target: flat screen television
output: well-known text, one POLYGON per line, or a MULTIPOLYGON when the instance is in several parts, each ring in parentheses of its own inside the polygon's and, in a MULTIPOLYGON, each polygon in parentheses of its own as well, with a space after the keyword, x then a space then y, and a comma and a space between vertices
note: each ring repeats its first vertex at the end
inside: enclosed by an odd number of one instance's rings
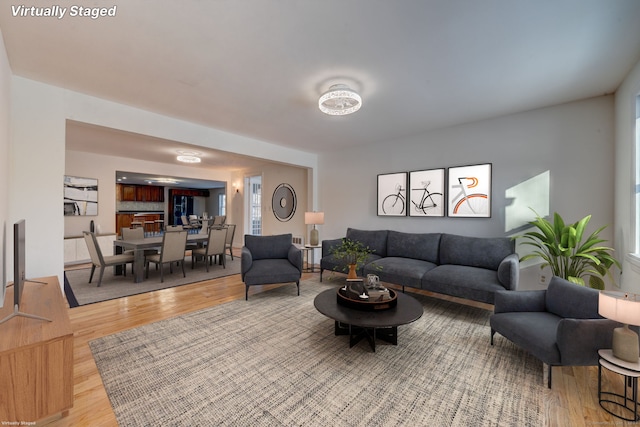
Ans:
POLYGON ((25 285, 28 282, 44 284, 47 283, 30 280, 26 278, 26 224, 24 219, 17 221, 14 225, 14 242, 13 247, 14 263, 13 268, 14 278, 13 285, 14 297, 13 301, 14 309, 13 313, 0 320, 0 324, 5 322, 14 317, 24 317, 47 321, 51 321, 43 317, 32 314, 25 313, 19 310, 25 285))

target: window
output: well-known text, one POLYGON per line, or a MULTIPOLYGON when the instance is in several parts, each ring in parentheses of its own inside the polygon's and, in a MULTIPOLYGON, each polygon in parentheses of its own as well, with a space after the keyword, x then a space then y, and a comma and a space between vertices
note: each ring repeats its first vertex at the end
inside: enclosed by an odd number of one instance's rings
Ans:
POLYGON ((252 176, 246 178, 246 183, 245 188, 250 189, 247 193, 248 200, 247 201, 247 207, 246 211, 248 215, 247 222, 248 220, 248 230, 250 235, 262 235, 261 201, 261 176, 252 176))
POLYGON ((219 194, 218 197, 218 215, 222 215, 222 216, 226 215, 226 194, 219 194))

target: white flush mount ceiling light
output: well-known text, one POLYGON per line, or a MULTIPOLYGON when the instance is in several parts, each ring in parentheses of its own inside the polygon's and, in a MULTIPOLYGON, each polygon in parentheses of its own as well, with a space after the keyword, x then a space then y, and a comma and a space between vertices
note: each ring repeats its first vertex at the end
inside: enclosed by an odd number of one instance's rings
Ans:
POLYGON ((330 115, 346 115, 351 114, 359 110, 362 104, 362 100, 360 96, 346 85, 342 84, 335 84, 330 87, 328 91, 323 94, 319 99, 319 109, 323 112, 330 115))
POLYGON ((181 162, 188 163, 199 163, 201 162, 201 158, 197 156, 201 153, 196 152, 179 150, 178 153, 177 160, 181 162))

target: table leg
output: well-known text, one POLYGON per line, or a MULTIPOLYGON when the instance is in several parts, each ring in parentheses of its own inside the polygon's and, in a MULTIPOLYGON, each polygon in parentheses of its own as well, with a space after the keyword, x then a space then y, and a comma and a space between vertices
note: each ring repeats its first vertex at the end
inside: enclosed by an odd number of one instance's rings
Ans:
POLYGON ((134 262, 133 266, 134 270, 134 282, 137 283, 144 281, 144 263, 145 259, 144 254, 144 249, 138 249, 134 251, 134 262))

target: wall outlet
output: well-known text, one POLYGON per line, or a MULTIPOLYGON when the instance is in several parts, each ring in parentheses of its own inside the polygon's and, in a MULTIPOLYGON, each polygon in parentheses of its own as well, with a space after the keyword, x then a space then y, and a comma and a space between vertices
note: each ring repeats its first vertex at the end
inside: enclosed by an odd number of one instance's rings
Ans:
POLYGON ((545 271, 544 270, 540 270, 539 275, 539 283, 543 285, 547 284, 547 275, 545 271))

